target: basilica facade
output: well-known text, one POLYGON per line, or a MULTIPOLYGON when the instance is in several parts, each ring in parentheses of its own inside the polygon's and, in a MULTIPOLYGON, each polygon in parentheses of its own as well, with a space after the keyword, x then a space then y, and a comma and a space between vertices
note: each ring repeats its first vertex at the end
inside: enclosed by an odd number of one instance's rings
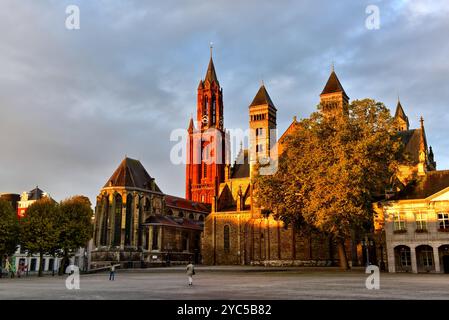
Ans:
MULTIPOLYGON (((188 129, 189 137, 187 144, 186 187, 186 198, 211 204, 211 213, 206 217, 202 243, 203 263, 214 265, 287 265, 302 266, 306 265, 327 266, 339 264, 336 244, 331 237, 322 234, 298 232, 257 207, 255 199, 256 195, 253 182, 258 170, 257 164, 262 161, 276 161, 277 157, 286 147, 284 142, 287 136, 299 128, 296 116, 285 132, 277 139, 277 107, 271 98, 265 85, 261 86, 247 109, 249 136, 247 149, 241 148, 235 160, 231 164, 230 157, 230 138, 224 126, 223 109, 223 91, 219 83, 213 60, 211 56, 205 78, 200 81, 197 92, 196 128, 191 118, 188 129)), ((398 175, 395 193, 399 192, 418 176, 436 169, 432 148, 428 148, 423 123, 420 129, 410 130, 408 119, 399 101, 395 116, 399 136, 413 161, 401 166, 398 175)), ((385 234, 373 232, 365 235, 354 234, 345 244, 348 261, 353 265, 364 265, 366 260, 379 265, 387 265, 388 259, 385 241, 385 234), (366 236, 365 247, 361 245, 366 236)), ((350 100, 333 68, 320 96, 321 112, 346 112, 350 100)))

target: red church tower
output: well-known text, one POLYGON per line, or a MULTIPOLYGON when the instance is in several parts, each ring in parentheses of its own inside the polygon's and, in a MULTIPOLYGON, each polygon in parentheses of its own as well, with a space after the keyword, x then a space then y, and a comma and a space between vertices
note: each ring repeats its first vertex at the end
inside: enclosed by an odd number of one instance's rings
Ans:
POLYGON ((226 135, 224 128, 223 109, 223 92, 218 81, 212 57, 212 47, 211 50, 211 55, 205 79, 200 81, 197 91, 197 129, 192 118, 190 120, 188 131, 186 173, 186 199, 206 203, 212 203, 216 195, 218 194, 219 184, 224 181, 224 172, 227 148, 226 135))

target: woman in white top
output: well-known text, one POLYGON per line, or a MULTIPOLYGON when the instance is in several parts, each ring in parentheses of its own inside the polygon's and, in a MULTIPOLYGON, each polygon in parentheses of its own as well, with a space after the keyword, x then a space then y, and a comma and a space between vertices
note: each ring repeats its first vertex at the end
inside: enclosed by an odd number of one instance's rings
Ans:
POLYGON ((193 276, 195 273, 194 266, 190 261, 189 264, 188 264, 186 269, 189 283, 189 286, 192 286, 193 284, 193 276))

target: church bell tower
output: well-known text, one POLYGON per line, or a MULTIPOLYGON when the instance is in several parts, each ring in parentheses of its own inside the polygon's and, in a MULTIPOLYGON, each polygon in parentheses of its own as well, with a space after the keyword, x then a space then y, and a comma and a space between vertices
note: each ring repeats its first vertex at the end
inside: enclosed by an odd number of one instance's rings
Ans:
POLYGON ((211 49, 211 54, 207 71, 204 80, 200 80, 197 90, 197 106, 196 121, 198 128, 196 128, 191 118, 188 131, 189 135, 187 143, 186 184, 186 198, 195 201, 212 204, 218 192, 219 184, 224 181, 224 175, 226 148, 226 136, 224 127, 223 110, 223 91, 218 81, 212 56, 212 46, 211 49))

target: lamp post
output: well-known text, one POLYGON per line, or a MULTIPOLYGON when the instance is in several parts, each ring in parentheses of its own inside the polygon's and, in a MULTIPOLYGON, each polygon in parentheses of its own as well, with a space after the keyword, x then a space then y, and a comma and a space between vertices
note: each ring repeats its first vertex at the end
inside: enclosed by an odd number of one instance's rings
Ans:
POLYGON ((366 235, 365 234, 365 239, 361 241, 362 245, 365 246, 366 254, 366 266, 367 268, 370 264, 369 255, 369 248, 370 244, 371 246, 373 245, 373 241, 372 240, 368 240, 368 236, 366 235))

